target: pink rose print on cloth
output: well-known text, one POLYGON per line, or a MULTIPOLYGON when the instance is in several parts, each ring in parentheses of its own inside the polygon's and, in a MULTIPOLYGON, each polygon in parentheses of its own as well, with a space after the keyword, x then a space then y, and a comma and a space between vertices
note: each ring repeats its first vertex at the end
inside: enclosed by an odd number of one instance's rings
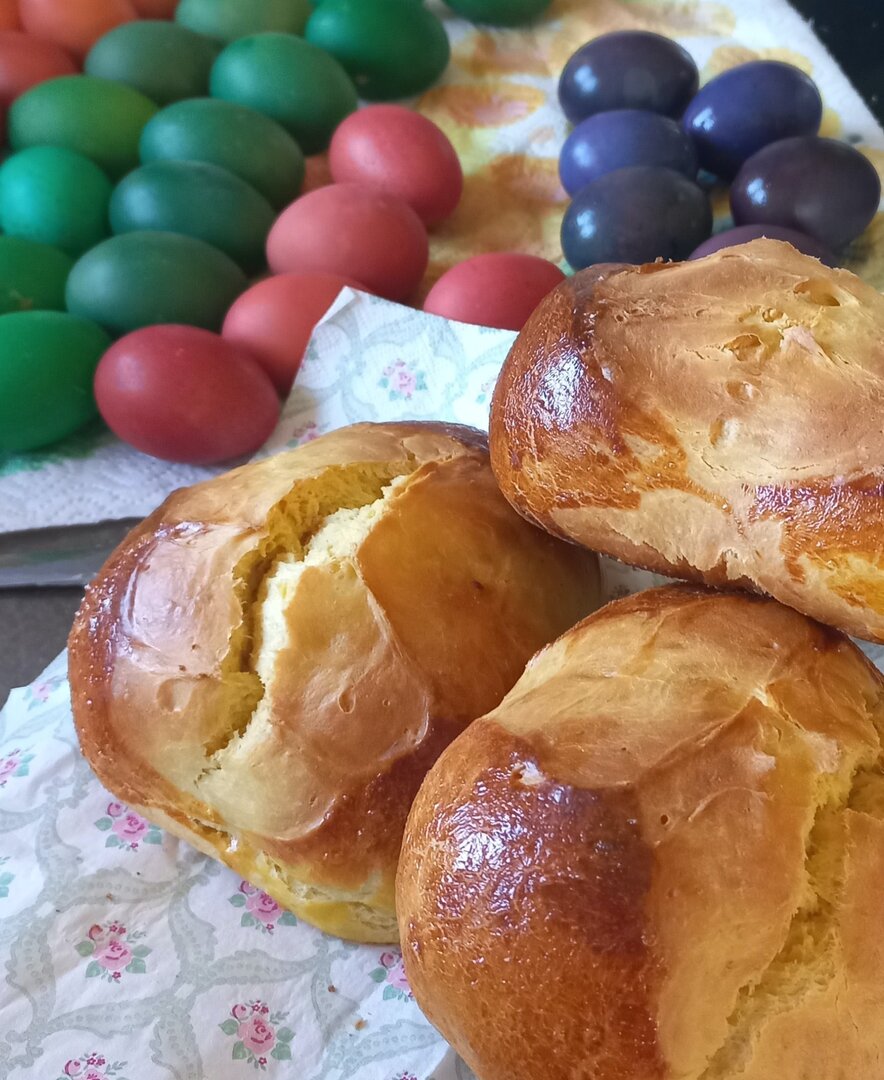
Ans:
POLYGON ((152 950, 145 945, 137 943, 145 936, 144 931, 130 932, 121 923, 113 922, 105 926, 95 924, 90 927, 86 938, 75 946, 77 952, 84 957, 92 957, 85 971, 85 978, 100 977, 114 983, 121 983, 124 972, 132 975, 145 974, 147 969, 145 960, 152 950))
POLYGON ((389 401, 410 400, 417 391, 426 391, 427 387, 425 375, 422 371, 415 371, 405 361, 398 359, 383 369, 382 376, 378 384, 381 389, 388 390, 389 401))
POLYGON ((30 711, 47 701, 55 690, 61 685, 64 680, 64 675, 56 675, 31 686, 27 688, 26 692, 30 699, 28 703, 28 711, 30 711))
POLYGON ((389 1000, 393 999, 405 1001, 411 1000, 413 996, 407 980, 401 955, 398 951, 386 951, 379 957, 380 967, 370 972, 369 976, 375 983, 386 983, 383 994, 383 1000, 389 1000))
POLYGON ((0 788, 5 787, 9 779, 29 775, 29 764, 35 756, 17 747, 4 757, 0 757, 0 788))
POLYGON ((289 445, 294 446, 303 445, 316 439, 321 436, 321 431, 316 423, 311 421, 305 425, 294 430, 289 445))
POLYGON ((58 1080, 112 1080, 127 1080, 122 1074, 122 1070, 126 1065, 126 1061, 118 1061, 110 1062, 101 1054, 97 1052, 84 1053, 76 1058, 67 1061, 58 1080))
POLYGON ((278 903, 265 892, 243 879, 237 893, 229 898, 229 903, 238 908, 245 908, 239 924, 244 927, 252 927, 263 933, 273 933, 276 926, 293 926, 298 924, 294 915, 282 909, 278 903))
POLYGON ((105 842, 105 847, 114 847, 133 852, 138 850, 141 843, 158 845, 162 843, 162 832, 158 827, 149 823, 142 817, 119 802, 111 802, 107 806, 104 816, 95 821, 95 827, 109 834, 105 842))
POLYGON ((281 1025, 285 1018, 283 1013, 271 1013, 268 1005, 262 1001, 256 1001, 235 1004, 231 1010, 231 1015, 219 1025, 224 1034, 236 1038, 232 1050, 232 1059, 244 1061, 258 1069, 265 1070, 270 1058, 277 1060, 291 1060, 290 1044, 294 1036, 293 1031, 281 1025))

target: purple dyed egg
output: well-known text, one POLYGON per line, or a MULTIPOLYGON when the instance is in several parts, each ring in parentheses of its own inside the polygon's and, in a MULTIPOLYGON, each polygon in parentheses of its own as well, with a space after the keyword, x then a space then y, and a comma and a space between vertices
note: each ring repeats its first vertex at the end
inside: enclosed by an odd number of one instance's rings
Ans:
POLYGON ((764 237, 787 242, 802 253, 816 258, 828 266, 838 265, 834 254, 824 245, 812 237, 792 229, 775 225, 764 225, 753 224, 738 226, 721 232, 701 243, 688 258, 692 260, 702 258, 725 248, 741 244, 764 237))
POLYGON ((692 179, 697 175, 697 160, 692 141, 677 121, 650 111, 623 109, 598 113, 580 122, 565 141, 560 155, 559 170, 563 186, 571 194, 605 174, 620 168, 639 165, 668 167, 692 179))
POLYGON ((695 141, 701 167, 723 178, 731 179, 747 159, 768 144, 788 137, 814 134, 818 131, 822 115, 822 101, 816 85, 805 73, 795 66, 777 61, 753 61, 725 71, 704 85, 689 104, 682 119, 685 128, 695 141))
POLYGON ((800 231, 837 250, 859 236, 871 222, 879 207, 881 187, 877 172, 867 158, 847 143, 815 136, 802 136, 783 140, 766 147, 751 157, 742 167, 731 188, 730 199, 734 221, 738 224, 778 225, 800 231))
POLYGON ((559 99, 565 115, 574 123, 599 112, 624 108, 648 110, 678 118, 696 91, 699 79, 696 65, 689 53, 675 41, 653 32, 627 29, 602 35, 580 47, 568 61, 560 78, 559 99))

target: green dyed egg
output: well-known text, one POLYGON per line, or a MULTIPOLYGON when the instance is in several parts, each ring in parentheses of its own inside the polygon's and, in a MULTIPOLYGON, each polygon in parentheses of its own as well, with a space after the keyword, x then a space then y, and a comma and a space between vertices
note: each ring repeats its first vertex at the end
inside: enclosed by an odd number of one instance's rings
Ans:
POLYGON ((288 34, 268 33, 243 38, 227 46, 215 61, 210 78, 210 92, 214 97, 248 106, 276 120, 297 140, 305 154, 314 154, 326 148, 333 132, 342 119, 357 109, 358 101, 355 86, 340 64, 326 52, 303 39, 288 34))
POLYGON ((108 235, 108 208, 112 186, 105 173, 92 161, 78 153, 56 146, 35 146, 13 155, 0 167, 0 225, 5 233, 60 248, 76 257, 108 235))
POLYGON ((138 164, 138 141, 144 125, 157 111, 156 105, 141 93, 119 83, 87 75, 73 75, 52 79, 32 87, 13 102, 8 115, 8 140, 14 151, 40 145, 60 146, 78 152, 98 164, 113 178, 120 176, 138 164))
POLYGON ((141 160, 146 163, 161 160, 201 161, 216 165, 233 173, 248 183, 278 209, 288 205, 300 192, 304 177, 304 157, 297 143, 279 124, 255 110, 229 102, 210 98, 199 98, 177 103, 162 110, 145 126, 140 143, 141 160))
POLYGON ((65 310, 65 285, 74 261, 67 255, 54 247, 11 236, 0 236, 0 315, 19 311, 42 310, 65 310))
POLYGON ((84 70, 86 74, 116 81, 134 89, 161 105, 207 93, 210 70, 220 47, 216 41, 171 22, 146 20, 125 23, 112 29, 95 43, 86 58, 84 70))
POLYGON ((252 34, 273 31, 299 35, 303 30, 309 11, 308 0, 180 0, 175 15, 176 23, 227 43, 252 34))
POLYGON ((429 88, 444 72, 450 57, 449 41, 443 25, 434 14, 411 0, 324 0, 310 17, 306 30, 307 40, 325 50, 337 59, 352 78, 360 95, 368 100, 387 100, 411 96, 429 88))
POLYGON ((130 232, 104 241, 80 258, 73 268, 67 281, 66 300, 69 311, 93 320, 117 336, 150 324, 177 323, 218 330, 231 303, 246 287, 247 279, 239 267, 225 254, 201 240, 166 232, 130 232))
POLYGON ((268 201, 246 182, 227 170, 208 163, 159 161, 138 168, 121 181, 114 192, 110 206, 111 229, 117 234, 143 230, 179 233, 205 241, 227 254, 248 272, 253 272, 265 265, 265 241, 276 215, 268 201))
POLYGON ((517 26, 534 20, 550 7, 551 0, 445 0, 446 4, 457 13, 474 22, 505 26, 517 26))
POLYGON ((29 451, 50 444, 74 432, 97 415, 92 386, 94 373, 100 358, 111 343, 107 334, 93 322, 57 311, 28 311, 0 315, 0 453, 29 451))

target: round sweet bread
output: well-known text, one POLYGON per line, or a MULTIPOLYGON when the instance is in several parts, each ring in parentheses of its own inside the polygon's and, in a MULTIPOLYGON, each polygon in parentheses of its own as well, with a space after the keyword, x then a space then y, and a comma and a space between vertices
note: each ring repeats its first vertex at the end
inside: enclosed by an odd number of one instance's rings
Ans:
POLYGON ((406 972, 419 1005, 482 1080, 834 1080, 878 1077, 884 1055, 882 920, 884 916, 884 678, 848 639, 770 600, 677 586, 642 593, 606 606, 538 654, 501 705, 458 737, 428 773, 408 819, 398 880, 398 905, 406 972))
POLYGON ((596 606, 598 581, 596 556, 556 540, 523 521, 498 493, 483 436, 469 428, 413 423, 353 426, 202 484, 176 492, 122 543, 89 590, 70 637, 70 672, 75 720, 83 752, 106 787, 137 811, 228 864, 301 917, 332 933, 363 941, 395 942, 394 877, 406 814, 423 776, 443 748, 476 717, 494 707, 517 680, 531 654, 596 606))

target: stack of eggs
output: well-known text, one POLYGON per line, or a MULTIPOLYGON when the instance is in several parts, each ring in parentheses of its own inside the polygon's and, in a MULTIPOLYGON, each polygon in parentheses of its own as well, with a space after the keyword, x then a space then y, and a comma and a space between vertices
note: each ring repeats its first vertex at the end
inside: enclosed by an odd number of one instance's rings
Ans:
POLYGON ((66 436, 100 413, 115 432, 141 450, 178 461, 211 462, 249 453, 262 443, 279 417, 279 395, 288 392, 312 327, 345 283, 397 300, 409 297, 426 271, 428 226, 453 212, 463 181, 455 152, 440 130, 414 112, 393 105, 356 110, 359 96, 374 101, 411 95, 431 86, 449 62, 449 41, 439 18, 413 0, 325 0, 313 11, 306 0, 70 0, 5 0, 0 7, 0 115, 10 151, 0 171, 0 453, 32 450, 66 436), (334 133, 333 185, 301 197, 306 155, 326 150, 334 133))
MULTIPOLYGON (((351 285, 399 302, 412 298, 428 266, 428 229, 451 215, 459 201, 464 180, 457 154, 443 133, 427 119, 399 105, 374 105, 357 111, 358 100, 383 101, 415 95, 433 84, 448 64, 449 42, 440 20, 416 0, 0 0, 0 131, 11 149, 0 173, 0 454, 33 450, 65 437, 100 413, 114 432, 139 450, 178 462, 209 463, 245 455, 260 446, 275 424, 313 328, 343 286, 351 285), (328 150, 332 183, 303 194, 306 156, 328 150)), ((427 311, 517 327, 562 273, 546 261, 515 255, 480 259, 441 280, 427 301, 427 311)), ((550 0, 451 0, 450 7, 470 18, 511 25, 536 16, 550 0)))
POLYGON ((805 73, 790 64, 759 60, 727 70, 698 90, 698 71, 690 55, 675 42, 650 32, 625 31, 599 37, 575 52, 563 71, 558 89, 562 109, 575 126, 564 145, 560 157, 560 178, 573 199, 562 224, 562 244, 567 260, 576 269, 603 262, 641 262, 701 255, 763 235, 789 241, 798 249, 833 264, 836 252, 858 236, 870 222, 880 203, 880 182, 870 162, 851 145, 817 135, 823 113, 819 89, 805 73), (730 184, 730 206, 736 227, 711 239, 712 212, 707 190, 716 181, 730 184))

